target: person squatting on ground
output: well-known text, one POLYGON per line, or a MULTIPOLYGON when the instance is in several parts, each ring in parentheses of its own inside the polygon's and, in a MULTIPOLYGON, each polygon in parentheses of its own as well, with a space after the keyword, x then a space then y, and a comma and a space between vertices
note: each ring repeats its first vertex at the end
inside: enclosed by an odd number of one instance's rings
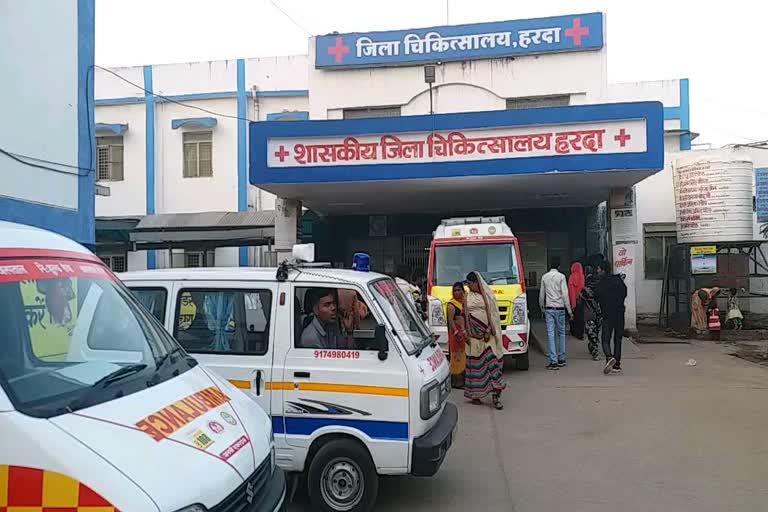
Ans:
POLYGON ((714 287, 710 288, 701 288, 694 291, 691 298, 691 317, 690 334, 703 335, 707 333, 708 329, 708 307, 711 301, 716 300, 720 292, 720 287, 714 287))

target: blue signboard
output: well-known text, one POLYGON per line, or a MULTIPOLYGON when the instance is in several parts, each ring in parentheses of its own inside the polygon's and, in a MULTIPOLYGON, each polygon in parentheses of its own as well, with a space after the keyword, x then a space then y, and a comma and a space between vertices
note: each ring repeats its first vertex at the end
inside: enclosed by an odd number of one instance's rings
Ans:
POLYGON ((664 165, 663 132, 663 106, 659 101, 578 106, 345 120, 251 122, 250 127, 250 180, 252 184, 351 182, 469 176, 516 175, 557 171, 566 172, 662 169, 664 165))
POLYGON ((757 221, 760 222, 768 222, 768 168, 757 168, 755 171, 756 193, 756 199, 757 221))
POLYGON ((316 37, 315 67, 320 68, 335 68, 398 65, 443 61, 467 60, 570 51, 596 50, 603 47, 603 13, 589 13, 543 18, 437 27, 401 31, 337 34, 316 37))

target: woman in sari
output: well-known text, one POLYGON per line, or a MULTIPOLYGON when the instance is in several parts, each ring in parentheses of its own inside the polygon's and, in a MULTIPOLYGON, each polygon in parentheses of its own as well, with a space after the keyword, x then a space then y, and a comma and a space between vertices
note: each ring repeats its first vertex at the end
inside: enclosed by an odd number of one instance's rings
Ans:
POLYGON ((719 287, 711 288, 700 288, 693 293, 691 301, 691 328, 695 333, 700 335, 708 332, 708 325, 707 310, 709 303, 719 295, 720 291, 719 287))
POLYGON ((485 396, 491 395, 494 408, 503 409, 500 399, 501 393, 507 387, 503 377, 503 346, 498 305, 491 289, 478 272, 472 272, 467 277, 467 284, 470 291, 465 298, 465 311, 467 328, 466 361, 464 396, 478 405, 485 396))
POLYGON ((570 269, 570 274, 568 278, 568 285, 569 301, 571 306, 571 310, 574 313, 570 323, 571 335, 583 341, 585 327, 584 322, 584 315, 583 304, 578 300, 581 292, 585 285, 585 280, 584 271, 581 263, 577 262, 573 262, 570 269))
POLYGON ((463 282, 456 282, 452 288, 452 298, 448 303, 446 309, 447 314, 448 332, 450 355, 450 363, 451 385, 454 388, 460 389, 464 387, 464 376, 466 361, 465 347, 466 341, 466 325, 464 311, 464 299, 465 291, 463 282))

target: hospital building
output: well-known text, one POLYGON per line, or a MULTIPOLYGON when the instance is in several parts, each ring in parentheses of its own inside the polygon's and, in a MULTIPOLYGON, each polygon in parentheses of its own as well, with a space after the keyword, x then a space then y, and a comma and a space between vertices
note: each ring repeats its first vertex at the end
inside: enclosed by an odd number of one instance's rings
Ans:
POLYGON ((689 81, 683 77, 648 82, 609 83, 607 61, 610 41, 606 14, 584 13, 545 18, 310 37, 305 55, 117 68, 95 71, 97 182, 110 190, 95 200, 96 252, 117 271, 190 266, 273 266, 297 242, 315 243, 316 259, 349 268, 354 252, 368 252, 373 270, 392 274, 400 263, 426 273, 431 236, 443 218, 503 216, 518 239, 530 305, 551 256, 560 256, 566 271, 571 262, 599 253, 620 264, 631 292, 627 304, 636 318, 658 315, 664 251, 675 239, 675 210, 670 158, 691 148, 689 81))

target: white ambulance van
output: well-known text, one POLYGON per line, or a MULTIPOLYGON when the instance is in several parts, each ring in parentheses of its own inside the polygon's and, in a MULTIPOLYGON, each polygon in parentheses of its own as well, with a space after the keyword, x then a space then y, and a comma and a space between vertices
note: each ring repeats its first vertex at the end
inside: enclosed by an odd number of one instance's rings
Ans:
POLYGON ((356 511, 371 509, 376 499, 379 474, 430 476, 437 472, 453 440, 457 423, 457 406, 447 402, 450 390, 448 362, 426 325, 392 279, 377 273, 283 264, 279 269, 235 268, 176 269, 130 272, 119 276, 146 307, 153 313, 185 348, 201 362, 244 391, 272 417, 278 465, 291 472, 306 472, 310 499, 315 510, 356 511))
POLYGON ((190 357, 143 307, 96 256, 69 239, 29 226, 0 222, 0 453, 0 510, 16 511, 183 512, 275 511, 284 509, 286 486, 284 472, 275 466, 270 418, 252 404, 247 396, 190 357))

